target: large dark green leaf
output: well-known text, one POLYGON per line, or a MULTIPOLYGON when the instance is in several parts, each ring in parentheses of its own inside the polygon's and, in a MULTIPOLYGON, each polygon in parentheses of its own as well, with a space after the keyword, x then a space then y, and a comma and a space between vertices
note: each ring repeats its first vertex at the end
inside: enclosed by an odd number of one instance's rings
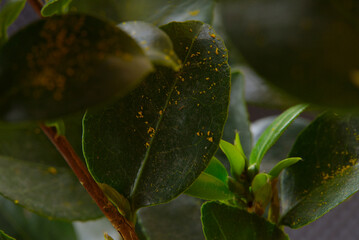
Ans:
POLYGON ((90 14, 117 22, 133 20, 141 20, 159 25, 166 24, 172 21, 198 20, 207 23, 211 23, 213 18, 213 13, 215 5, 215 0, 155 0, 151 1, 145 0, 124 0, 120 1, 112 0, 94 0, 90 1, 86 0, 73 0, 70 6, 70 11, 90 14))
POLYGON ((54 218, 73 220, 85 220, 100 217, 101 213, 66 164, 59 154, 39 128, 33 125, 29 125, 18 127, 12 127, 8 125, 0 125, 0 194, 19 203, 21 205, 40 214, 54 218))
POLYGON ((153 63, 157 65, 161 65, 173 68, 177 72, 181 66, 181 62, 176 55, 173 49, 172 41, 167 35, 167 34, 157 27, 149 23, 138 21, 133 21, 131 22, 125 22, 118 25, 121 29, 129 34, 132 38, 136 40, 140 47, 141 46, 145 53, 153 63))
POLYGON ((10 121, 53 118, 77 111, 109 99, 114 96, 123 96, 136 85, 144 77, 152 70, 151 63, 137 44, 131 37, 114 25, 104 22, 92 17, 76 15, 64 15, 40 20, 28 26, 13 36, 4 46, 0 55, 0 118, 10 121))
POLYGON ((24 7, 26 2, 26 0, 8 0, 1 9, 0 14, 0 47, 5 43, 8 37, 7 30, 10 25, 14 22, 24 7))
POLYGON ((341 116, 331 113, 327 113, 318 118, 304 130, 297 140, 289 156, 297 156, 303 159, 283 172, 282 179, 281 197, 284 214, 280 222, 293 228, 298 228, 315 220, 339 204, 359 190, 359 173, 357 161, 359 154, 358 146, 359 134, 359 118, 351 116, 341 116))
POLYGON ((227 1, 222 9, 224 24, 231 38, 250 65, 263 77, 282 89, 305 101, 338 108, 358 108, 359 98, 359 49, 358 45, 359 37, 359 2, 351 0, 314 1, 310 0, 297 1, 279 0, 243 0, 241 1, 227 1))
POLYGON ((139 210, 138 219, 139 224, 142 230, 147 237, 147 239, 159 240, 176 240, 191 239, 200 240, 204 239, 202 230, 200 213, 201 201, 197 199, 185 195, 181 195, 180 197, 168 203, 139 210))
MULTIPOLYGON (((19 240, 23 239, 30 240, 77 240, 76 235, 73 227, 71 223, 69 223, 58 221, 53 221, 37 215, 28 211, 1 197, 0 198, 0 228, 5 230, 5 232, 19 240)), ((1 235, 1 230, 0 233, 0 239, 2 240, 1 235)))
POLYGON ((207 240, 279 240, 288 239, 287 235, 274 224, 267 221, 263 218, 255 214, 248 213, 247 211, 214 202, 207 202, 202 207, 202 221, 204 233, 207 240))
POLYGON ((191 21, 183 23, 172 23, 161 27, 169 36, 173 42, 175 52, 185 65, 178 73, 168 68, 159 67, 156 72, 149 77, 133 92, 113 105, 100 112, 89 112, 84 119, 84 151, 89 169, 98 182, 110 185, 131 201, 135 209, 144 206, 165 202, 175 197, 185 190, 199 175, 206 167, 218 147, 227 115, 230 83, 229 74, 229 67, 227 63, 227 51, 222 41, 209 26, 200 22, 191 21))

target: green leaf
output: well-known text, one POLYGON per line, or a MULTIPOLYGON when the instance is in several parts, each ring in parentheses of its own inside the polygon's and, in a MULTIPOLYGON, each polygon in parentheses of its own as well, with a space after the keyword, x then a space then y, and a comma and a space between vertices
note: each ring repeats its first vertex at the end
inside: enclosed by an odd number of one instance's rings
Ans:
POLYGON ((66 130, 65 124, 63 120, 61 119, 59 120, 49 120, 45 122, 45 125, 48 127, 52 127, 56 128, 56 133, 57 131, 58 136, 65 136, 66 130))
POLYGON ((124 21, 139 20, 150 22, 156 25, 162 25, 174 21, 179 21, 198 20, 210 24, 213 19, 213 14, 216 0, 158 0, 154 1, 142 0, 125 0, 121 1, 111 0, 75 0, 70 5, 70 11, 84 13, 96 16, 105 19, 109 19, 117 23, 124 21))
POLYGON ((252 182, 251 187, 254 197, 254 201, 259 204, 261 208, 265 209, 265 208, 271 200, 272 194, 271 176, 265 173, 258 173, 254 178, 252 182))
POLYGON ((359 48, 354 47, 359 42, 358 13, 359 1, 345 1, 336 0, 321 2, 307 0, 291 3, 286 0, 243 0, 241 1, 225 1, 221 9, 225 27, 232 41, 249 64, 262 76, 272 84, 299 98, 303 101, 337 108, 341 110, 354 108, 358 109, 359 97, 359 48))
POLYGON ((234 197, 233 193, 229 190, 228 185, 219 179, 205 172, 204 172, 200 174, 200 175, 195 181, 185 192, 185 194, 202 199, 207 200, 224 200, 233 199, 234 197))
POLYGON ((193 198, 185 195, 182 195, 168 203, 146 208, 140 209, 138 213, 138 225, 147 237, 143 239, 178 240, 191 239, 200 240, 204 240, 204 238, 201 223, 200 210, 202 202, 198 199, 193 198))
MULTIPOLYGON (((66 222, 56 221, 50 220, 27 211, 11 202, 1 197, 0 198, 0 224, 5 231, 17 239, 36 240, 65 240, 77 240, 76 234, 73 227, 71 223, 66 222)), ((10 240, 14 238, 2 238, 1 231, 0 232, 0 239, 10 240)))
POLYGON ((284 112, 273 121, 266 129, 258 140, 251 152, 250 159, 250 164, 254 166, 257 171, 258 171, 262 160, 265 154, 275 142, 276 142, 286 129, 301 112, 304 111, 307 105, 301 104, 290 108, 284 112))
POLYGON ((213 202, 208 202, 203 205, 201 210, 202 214, 202 218, 203 230, 207 240, 241 240, 245 239, 256 240, 268 240, 266 239, 280 240, 289 239, 283 231, 274 224, 267 221, 263 218, 255 214, 248 213, 248 211, 213 202))
POLYGON ((41 12, 42 16, 47 17, 57 14, 60 14, 67 13, 69 4, 70 4, 72 0, 51 0, 47 1, 41 10, 41 12))
POLYGON ((299 228, 317 219, 338 205, 359 190, 359 173, 357 161, 359 154, 358 146, 359 118, 352 116, 341 116, 331 113, 327 113, 318 118, 306 128, 298 138, 289 156, 300 156, 303 160, 285 170, 282 175, 281 183, 281 197, 283 212, 281 223, 289 226, 293 228, 299 228))
POLYGON ((118 25, 121 29, 129 34, 142 48, 145 53, 154 64, 170 67, 177 71, 181 68, 181 62, 178 58, 173 49, 173 45, 171 40, 166 33, 154 25, 145 22, 137 21, 131 22, 125 22, 118 25))
MULTIPOLYGON (((310 122, 309 120, 299 117, 298 116, 292 123, 285 131, 275 144, 269 149, 263 158, 260 167, 262 171, 266 172, 270 172, 273 167, 281 160, 287 158, 290 151, 295 141, 299 134, 310 122)), ((252 129, 254 144, 259 139, 261 135, 265 130, 274 120, 278 116, 271 116, 260 119, 256 121, 251 124, 251 131, 252 129)))
POLYGON ((226 168, 223 165, 216 157, 212 157, 212 158, 209 164, 205 170, 204 172, 205 172, 219 179, 226 184, 228 175, 226 168))
POLYGON ((26 2, 26 0, 8 0, 3 6, 1 9, 0 14, 0 47, 6 42, 8 37, 7 30, 10 25, 15 21, 24 7, 26 2))
POLYGON ((234 70, 232 67, 231 80, 231 93, 229 109, 228 118, 225 126, 223 135, 222 139, 228 142, 232 142, 237 131, 241 140, 241 145, 246 156, 249 156, 252 146, 252 135, 250 130, 250 126, 249 117, 247 110, 244 93, 245 87, 245 82, 244 75, 238 70, 234 70))
POLYGON ((15 239, 6 234, 1 230, 0 231, 0 240, 15 240, 15 239))
POLYGON ((124 32, 114 25, 99 20, 89 16, 71 15, 65 15, 43 19, 31 24, 13 36, 4 46, 0 55, 0 119, 11 121, 57 118, 97 104, 102 101, 107 101, 114 97, 122 96, 135 87, 152 69, 151 63, 134 40, 124 32))
POLYGON ((60 155, 47 138, 36 125, 13 126, 1 124, 0 127, 0 194, 39 214, 53 218, 71 220, 85 220, 97 218, 103 215, 79 182, 60 155))
POLYGON ((245 157, 238 147, 234 146, 234 145, 223 140, 221 140, 220 143, 220 147, 227 157, 230 163, 231 169, 231 174, 238 179, 239 179, 245 167, 246 163, 245 157))
POLYGON ((193 21, 182 23, 172 23, 161 27, 171 39, 176 53, 184 64, 183 68, 177 73, 168 68, 160 67, 129 95, 103 110, 88 112, 84 119, 84 134, 83 139, 84 153, 90 171, 98 182, 108 184, 124 196, 129 199, 134 209, 168 201, 187 189, 207 166, 218 146, 227 114, 230 87, 229 68, 227 61, 227 51, 221 39, 216 35, 211 27, 202 23, 193 21))
POLYGON ((291 157, 293 158, 288 158, 281 161, 277 163, 274 167, 269 173, 269 176, 270 174, 272 178, 274 178, 278 177, 282 170, 291 166, 292 165, 303 159, 296 157, 291 157))

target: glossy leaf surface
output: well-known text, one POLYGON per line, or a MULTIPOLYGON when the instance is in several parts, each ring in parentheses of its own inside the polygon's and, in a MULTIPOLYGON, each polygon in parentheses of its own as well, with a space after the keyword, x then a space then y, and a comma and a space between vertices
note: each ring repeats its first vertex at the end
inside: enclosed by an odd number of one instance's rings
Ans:
POLYGON ((130 22, 125 22, 118 25, 121 29, 129 34, 138 44, 143 50, 144 52, 154 64, 159 65, 166 66, 172 68, 177 72, 181 67, 181 62, 176 55, 173 49, 172 41, 167 35, 167 34, 160 29, 154 25, 145 22, 137 21, 130 22))
POLYGON ((359 49, 357 42, 359 42, 358 15, 359 2, 350 0, 314 1, 310 0, 298 1, 276 0, 245 0, 241 1, 227 1, 224 5, 222 14, 225 26, 232 40, 246 60, 258 73, 273 84, 291 94, 307 102, 343 109, 358 108, 359 98, 359 63, 358 59, 359 49))
POLYGON ((0 47, 6 42, 8 37, 7 30, 10 25, 14 22, 24 7, 26 2, 26 0, 8 0, 1 9, 0 12, 0 47))
POLYGON ((138 213, 138 224, 143 233, 148 238, 140 238, 141 240, 150 239, 173 240, 193 239, 200 240, 204 240, 201 222, 201 215, 200 210, 202 201, 186 195, 182 195, 168 203, 146 208, 140 209, 138 213))
POLYGON ((222 181, 219 179, 205 172, 204 172, 200 174, 200 175, 195 181, 185 192, 187 194, 191 196, 206 200, 226 200, 234 198, 234 197, 233 193, 229 190, 227 183, 222 181))
POLYGON ((205 172, 219 179, 225 183, 227 182, 227 180, 228 174, 226 169, 220 161, 215 157, 213 157, 205 170, 205 172))
MULTIPOLYGON (((275 144, 269 149, 263 158, 260 167, 261 171, 269 172, 280 160, 287 158, 299 134, 310 122, 309 120, 299 117, 293 121, 293 122, 285 131, 275 144)), ((260 119, 256 121, 251 124, 251 129, 253 136, 254 144, 258 140, 261 135, 265 130, 274 120, 277 116, 271 116, 260 119)))
POLYGON ((36 125, 27 125, 19 127, 1 124, 0 127, 0 194, 14 201, 17 200, 19 204, 30 210, 45 216, 59 219, 74 220, 85 220, 92 219, 102 216, 101 212, 73 174, 57 151, 52 145, 47 138, 36 125))
POLYGON ((226 48, 222 41, 208 25, 195 21, 182 23, 172 23, 161 27, 171 39, 176 53, 185 65, 178 73, 168 68, 158 67, 157 71, 149 77, 132 93, 116 103, 100 112, 89 112, 84 119, 84 151, 88 166, 92 174, 98 182, 110 185, 131 201, 134 208, 161 203, 172 199, 188 188, 206 167, 217 149, 227 115, 230 82, 226 48))
POLYGON ((290 158, 288 158, 281 161, 277 163, 269 173, 270 176, 274 178, 278 177, 282 170, 291 166, 292 165, 293 165, 299 161, 303 159, 295 157, 294 157, 290 158))
POLYGON ((207 240, 241 240, 245 239, 262 240, 281 240, 288 239, 287 235, 274 224, 267 221, 263 218, 257 215, 249 213, 247 211, 214 202, 208 202, 203 205, 201 210, 202 214, 202 221, 204 233, 207 240))
POLYGON ((260 164, 265 154, 269 149, 278 139, 283 133, 286 129, 301 112, 304 111, 307 105, 297 105, 288 109, 275 119, 266 129, 262 134, 253 148, 250 157, 250 164, 256 166, 256 169, 259 169, 260 164))
MULTIPOLYGON (((73 227, 71 223, 67 222, 55 221, 42 217, 28 211, 1 197, 0 198, 0 224, 1 228, 5 230, 8 234, 19 240, 21 239, 32 240, 65 240, 76 240, 77 238, 73 227)), ((0 234, 0 239, 2 239, 1 236, 1 231, 0 234)))
POLYGON ((111 0, 94 0, 90 1, 84 0, 74 0, 70 6, 70 11, 85 13, 106 19, 109 19, 117 23, 122 21, 139 20, 150 22, 156 25, 162 25, 174 21, 198 20, 207 23, 211 23, 213 18, 213 13, 215 5, 215 0, 157 0, 153 1, 141 0, 125 0, 121 1, 111 0))
POLYGON ((230 162, 231 170, 232 175, 238 178, 239 180, 239 178, 242 173, 244 169, 246 164, 245 159, 245 157, 238 147, 234 145, 223 140, 221 140, 220 143, 220 147, 230 162))
POLYGON ((89 16, 73 15, 64 15, 43 19, 31 24, 14 35, 4 46, 0 54, 0 116, 3 120, 12 121, 54 118, 78 111, 116 96, 123 96, 136 85, 152 70, 151 63, 137 44, 133 39, 114 25, 110 24, 89 16))
POLYGON ((283 172, 281 194, 283 213, 281 223, 289 226, 293 228, 298 228, 312 222, 326 213, 359 190, 359 173, 357 161, 359 154, 358 147, 359 118, 352 116, 340 116, 336 114, 328 113, 318 118, 304 130, 297 140, 289 156, 300 156, 303 160, 288 168, 283 172))

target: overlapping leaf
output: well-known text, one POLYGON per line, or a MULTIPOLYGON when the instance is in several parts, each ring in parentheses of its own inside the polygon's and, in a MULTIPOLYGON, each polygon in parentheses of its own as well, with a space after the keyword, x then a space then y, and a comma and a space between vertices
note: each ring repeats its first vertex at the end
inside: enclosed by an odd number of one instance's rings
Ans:
POLYGON ((359 118, 352 116, 341 116, 331 113, 327 113, 317 119, 305 129, 296 142, 289 156, 300 156, 303 160, 284 171, 282 178, 282 184, 281 197, 284 214, 280 222, 293 228, 298 228, 307 224, 317 219, 339 204, 359 190, 359 173, 357 161, 359 156, 358 145, 359 135, 359 118))
POLYGON ((141 49, 133 39, 114 25, 99 20, 90 16, 74 15, 64 15, 43 19, 28 26, 13 36, 4 46, 0 54, 0 118, 9 121, 54 118, 80 110, 116 96, 123 96, 136 85, 152 70, 152 65, 141 49))
POLYGON ((78 181, 59 154, 39 128, 34 125, 28 125, 17 127, 6 125, 0 125, 0 194, 9 198, 30 210, 49 217, 61 219, 74 220, 84 220, 96 218, 102 215, 98 208, 78 181))
POLYGON ((10 0, 5 3, 0 12, 0 47, 5 43, 8 37, 7 30, 10 25, 14 22, 24 7, 26 2, 26 0, 10 0))
POLYGON ((185 190, 199 175, 206 167, 218 147, 227 115, 229 96, 229 69, 226 50, 222 41, 208 25, 194 21, 182 23, 172 23, 162 27, 172 40, 175 51, 185 65, 178 73, 168 68, 159 67, 156 72, 149 77, 134 91, 129 95, 101 112, 89 112, 84 119, 84 151, 89 169, 98 182, 110 185, 131 201, 134 208, 165 202, 175 197, 185 190))
POLYGON ((149 23, 138 21, 133 21, 131 22, 125 22, 118 25, 122 30, 126 32, 141 46, 145 53, 153 63, 157 65, 161 65, 173 68, 177 72, 181 66, 181 62, 176 55, 173 49, 172 41, 170 39, 162 30, 155 26, 149 23))
MULTIPOLYGON (((73 227, 71 223, 67 222, 55 221, 42 217, 28 211, 1 197, 0 198, 0 224, 1 228, 5 230, 5 232, 17 239, 36 240, 65 240, 77 240, 76 235, 73 227)), ((1 231, 0 232, 0 240, 9 240, 13 238, 2 238, 1 231)))
POLYGON ((251 214, 244 210, 213 202, 207 202, 202 207, 202 221, 204 233, 207 240, 232 240, 253 239, 257 240, 261 239, 270 240, 281 240, 288 239, 287 235, 276 225, 267 221, 263 218, 255 214, 251 214))
POLYGON ((185 195, 181 195, 180 197, 166 204, 141 209, 138 214, 138 222, 139 226, 146 237, 142 240, 149 239, 174 240, 193 239, 200 240, 204 239, 201 223, 200 213, 201 201, 197 199, 185 195))
POLYGON ((256 166, 256 169, 259 170, 260 164, 265 154, 270 148, 279 138, 288 127, 300 113, 304 111, 307 106, 308 105, 302 104, 291 107, 288 109, 275 119, 266 129, 262 134, 253 148, 250 157, 250 164, 256 166))

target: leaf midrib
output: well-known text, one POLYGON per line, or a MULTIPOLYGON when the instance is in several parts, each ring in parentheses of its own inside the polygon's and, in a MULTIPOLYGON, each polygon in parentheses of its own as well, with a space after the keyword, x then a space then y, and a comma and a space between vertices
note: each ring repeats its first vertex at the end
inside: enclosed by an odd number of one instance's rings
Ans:
MULTIPOLYGON (((163 114, 161 115, 160 116, 158 120, 155 128, 155 132, 154 136, 150 139, 149 146, 146 151, 144 158, 138 171, 135 179, 134 186, 130 194, 130 199, 132 199, 140 183, 140 180, 142 176, 145 167, 149 158, 152 146, 152 143, 156 137, 158 132, 158 129, 160 125, 165 114, 167 108, 169 104, 169 101, 174 91, 175 87, 177 84, 179 79, 178 77, 183 70, 184 68, 183 66, 180 71, 178 71, 175 75, 176 77, 166 100, 165 103, 163 110, 163 114)), ((198 38, 199 34, 202 32, 204 24, 202 24, 195 36, 193 38, 188 52, 185 58, 184 59, 183 63, 187 62, 188 59, 192 50, 193 46, 195 42, 198 38)))

